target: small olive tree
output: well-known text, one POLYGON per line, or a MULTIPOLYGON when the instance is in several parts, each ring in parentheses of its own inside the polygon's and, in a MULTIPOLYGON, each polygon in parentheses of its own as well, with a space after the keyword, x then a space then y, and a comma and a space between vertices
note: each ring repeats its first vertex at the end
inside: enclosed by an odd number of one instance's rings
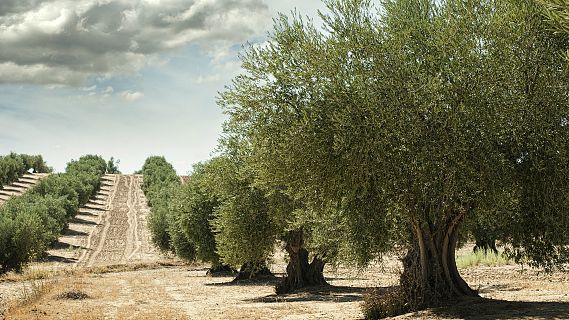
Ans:
POLYGON ((263 191, 251 184, 252 180, 250 174, 238 159, 228 156, 220 156, 209 160, 201 178, 211 198, 216 199, 217 203, 213 213, 214 217, 210 222, 214 232, 217 251, 224 263, 236 268, 240 266, 240 272, 236 279, 243 279, 267 275, 271 275, 267 265, 267 260, 273 251, 276 237, 279 229, 276 222, 270 215, 268 202, 263 191))
POLYGON ((221 262, 221 258, 218 253, 215 238, 215 233, 212 222, 215 217, 215 211, 219 204, 219 200, 209 188, 207 182, 209 162, 194 164, 192 175, 187 182, 179 187, 175 195, 170 204, 170 208, 175 222, 195 249, 195 255, 191 258, 213 263, 208 273, 213 274, 220 272, 231 272, 234 270, 221 262))
POLYGON ((153 243, 161 250, 166 251, 173 251, 181 257, 188 260, 193 260, 195 254, 195 250, 183 233, 176 218, 172 213, 170 206, 181 184, 181 182, 173 166, 162 156, 152 156, 147 158, 142 168, 143 180, 143 190, 147 198, 148 203, 151 208, 149 223, 153 243))

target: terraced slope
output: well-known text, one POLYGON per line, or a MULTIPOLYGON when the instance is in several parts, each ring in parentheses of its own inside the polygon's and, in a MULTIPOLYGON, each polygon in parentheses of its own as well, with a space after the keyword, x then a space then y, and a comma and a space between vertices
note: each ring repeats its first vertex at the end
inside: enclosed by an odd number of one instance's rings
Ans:
POLYGON ((163 259, 152 246, 146 220, 150 211, 146 203, 146 199, 141 188, 142 176, 138 175, 104 175, 101 190, 87 205, 80 209, 79 213, 71 222, 68 228, 60 238, 58 244, 48 252, 52 261, 75 264, 79 266, 94 266, 124 264, 135 262, 153 262, 163 259))
POLYGON ((45 173, 26 173, 15 182, 9 185, 3 186, 0 190, 0 206, 4 204, 6 201, 12 197, 21 195, 38 183, 44 177, 49 175, 45 173))

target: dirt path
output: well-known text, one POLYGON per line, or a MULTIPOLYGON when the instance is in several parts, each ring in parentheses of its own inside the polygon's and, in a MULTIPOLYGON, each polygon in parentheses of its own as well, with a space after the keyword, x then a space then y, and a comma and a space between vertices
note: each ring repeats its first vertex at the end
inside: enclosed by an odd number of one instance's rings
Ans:
POLYGON ((81 208, 75 218, 71 220, 68 227, 55 245, 49 250, 46 261, 33 264, 33 267, 52 270, 56 269, 92 267, 136 263, 152 263, 165 259, 152 246, 149 232, 147 226, 147 220, 150 210, 146 203, 146 199, 141 188, 142 177, 138 175, 105 175, 102 179, 102 185, 97 195, 81 208))
POLYGON ((109 193, 106 208, 102 221, 89 236, 86 253, 80 257, 77 263, 88 267, 106 265, 126 264, 136 262, 143 262, 148 263, 158 261, 162 258, 151 245, 149 232, 147 230, 146 221, 149 211, 146 201, 141 189, 141 176, 131 175, 116 175, 113 186, 109 193))
MULTIPOLYGON (((57 278, 44 292, 40 298, 20 307, 11 310, 7 319, 203 319, 363 319, 361 304, 366 289, 372 287, 386 287, 397 283, 398 273, 393 269, 375 265, 359 272, 353 269, 327 270, 326 275, 331 287, 279 296, 274 295, 274 282, 251 282, 233 283, 231 277, 210 277, 206 275, 207 267, 193 266, 165 266, 132 271, 108 272, 78 272, 72 276, 57 278), (76 300, 62 297, 70 292, 80 292, 86 295, 84 299, 76 300)), ((511 319, 527 320, 548 319, 569 319, 569 275, 561 273, 546 275, 530 270, 523 271, 519 266, 510 265, 501 267, 477 267, 460 270, 472 287, 480 290, 481 295, 488 299, 455 305, 448 307, 407 314, 395 318, 400 319, 511 319)), ((279 259, 270 267, 274 270, 282 270, 285 262, 279 259)))

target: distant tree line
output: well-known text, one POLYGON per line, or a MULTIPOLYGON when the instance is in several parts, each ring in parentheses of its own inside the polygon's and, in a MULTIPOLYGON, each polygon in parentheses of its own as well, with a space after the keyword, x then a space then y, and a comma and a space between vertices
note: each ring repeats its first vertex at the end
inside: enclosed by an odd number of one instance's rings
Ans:
POLYGON ((36 173, 48 173, 53 171, 52 168, 48 167, 44 161, 41 155, 31 155, 11 153, 5 156, 0 156, 0 186, 6 185, 11 183, 17 181, 20 176, 31 170, 36 173))

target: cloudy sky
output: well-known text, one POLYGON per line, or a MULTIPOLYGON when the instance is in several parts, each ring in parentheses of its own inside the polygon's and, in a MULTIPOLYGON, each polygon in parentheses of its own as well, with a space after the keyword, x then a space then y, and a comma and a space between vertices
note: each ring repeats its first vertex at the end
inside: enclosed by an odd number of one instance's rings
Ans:
POLYGON ((272 25, 272 19, 279 12, 288 13, 296 8, 300 13, 312 16, 325 6, 317 0, 11 0, 0 0, 0 154, 12 152, 43 155, 49 165, 60 171, 70 159, 75 159, 84 154, 99 154, 106 158, 113 156, 121 160, 120 169, 128 174, 141 167, 148 155, 165 155, 181 175, 187 173, 195 162, 208 159, 216 145, 224 117, 215 102, 217 95, 241 69, 237 55, 244 43, 263 43, 272 25))

